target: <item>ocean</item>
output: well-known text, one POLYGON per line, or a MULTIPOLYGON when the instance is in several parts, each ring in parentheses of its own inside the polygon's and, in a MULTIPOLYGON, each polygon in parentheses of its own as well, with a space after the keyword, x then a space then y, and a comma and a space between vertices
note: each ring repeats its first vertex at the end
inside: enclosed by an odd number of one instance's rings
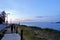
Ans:
POLYGON ((20 24, 22 25, 33 26, 44 28, 49 28, 53 29, 58 30, 60 31, 60 23, 52 22, 21 22, 20 24))

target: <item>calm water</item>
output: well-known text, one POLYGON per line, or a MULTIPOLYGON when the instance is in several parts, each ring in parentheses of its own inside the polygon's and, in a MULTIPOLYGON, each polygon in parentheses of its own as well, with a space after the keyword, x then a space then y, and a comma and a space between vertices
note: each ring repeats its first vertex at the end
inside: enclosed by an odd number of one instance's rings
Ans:
POLYGON ((31 26, 35 26, 43 28, 50 28, 58 30, 60 30, 60 23, 50 22, 21 22, 21 24, 31 26))

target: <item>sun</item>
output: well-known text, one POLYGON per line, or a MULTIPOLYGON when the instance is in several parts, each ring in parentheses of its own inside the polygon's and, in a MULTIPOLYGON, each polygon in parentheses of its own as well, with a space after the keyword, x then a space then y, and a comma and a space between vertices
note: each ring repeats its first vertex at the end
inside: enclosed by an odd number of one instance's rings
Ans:
POLYGON ((17 21, 15 22, 19 21, 17 22, 22 22, 26 20, 27 18, 21 15, 21 12, 19 16, 19 12, 17 11, 10 10, 6 11, 7 15, 6 19, 9 23, 17 21), (18 14, 17 15, 17 13, 18 13, 18 14))
POLYGON ((14 12, 12 11, 8 11, 10 10, 4 12, 6 12, 6 22, 7 20, 9 24, 10 23, 14 21, 15 19, 14 14, 13 16, 14 12))

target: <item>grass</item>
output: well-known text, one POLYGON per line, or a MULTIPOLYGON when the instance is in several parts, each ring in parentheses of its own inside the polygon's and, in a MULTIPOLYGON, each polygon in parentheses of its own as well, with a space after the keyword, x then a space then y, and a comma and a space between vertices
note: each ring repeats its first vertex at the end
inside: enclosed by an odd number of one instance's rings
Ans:
POLYGON ((34 40, 34 35, 33 31, 30 30, 26 27, 18 26, 18 31, 20 35, 21 33, 21 29, 23 29, 23 35, 26 40, 34 40))
POLYGON ((53 40, 51 39, 56 40, 60 40, 60 31, 55 30, 46 28, 47 29, 41 29, 40 27, 40 29, 36 27, 28 27, 23 25, 19 26, 21 25, 18 25, 18 32, 21 36, 21 29, 23 29, 23 36, 25 40, 49 40, 49 39, 53 40), (40 37, 37 37, 38 36, 40 37))
POLYGON ((1 31, 0 34, 0 40, 1 40, 4 35, 1 31))

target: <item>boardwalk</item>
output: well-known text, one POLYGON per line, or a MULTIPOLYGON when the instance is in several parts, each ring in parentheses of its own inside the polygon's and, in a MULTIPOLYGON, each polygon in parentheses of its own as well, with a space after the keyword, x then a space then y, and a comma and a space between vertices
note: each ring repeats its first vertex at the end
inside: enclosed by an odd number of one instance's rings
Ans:
POLYGON ((5 34, 3 38, 1 39, 4 40, 20 40, 21 39, 19 35, 20 34, 13 33, 11 34, 5 34))
POLYGON ((14 27, 16 26, 12 26, 13 31, 12 29, 11 31, 11 27, 7 28, 6 29, 5 33, 2 39, 0 40, 21 40, 21 38, 19 34, 17 32, 16 34, 16 29, 14 27))

